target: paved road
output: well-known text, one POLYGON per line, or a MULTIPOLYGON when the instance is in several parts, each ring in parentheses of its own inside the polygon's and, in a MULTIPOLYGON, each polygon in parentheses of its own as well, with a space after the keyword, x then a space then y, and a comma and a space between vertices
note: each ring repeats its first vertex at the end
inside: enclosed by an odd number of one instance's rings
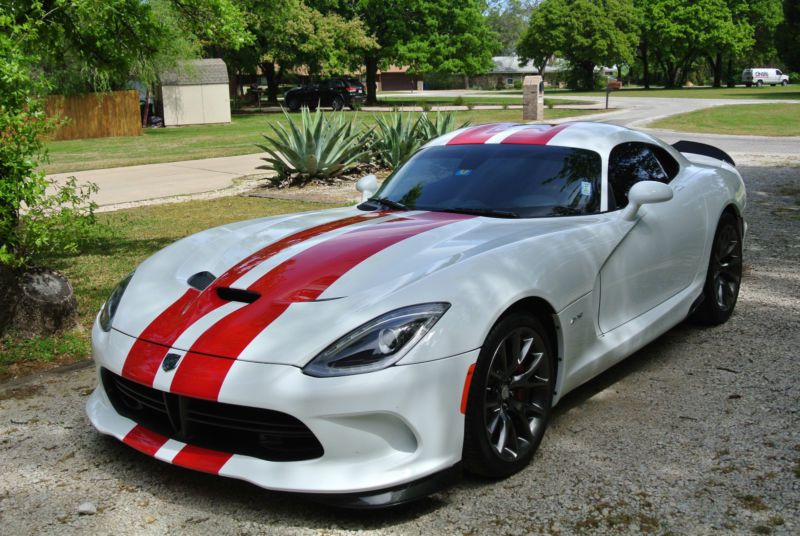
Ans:
MULTIPOLYGON (((81 182, 91 181, 99 185, 100 190, 95 199, 99 206, 111 209, 123 205, 156 199, 164 199, 224 189, 231 186, 234 179, 264 172, 257 169, 262 163, 259 155, 239 156, 68 173, 53 175, 60 182, 73 175, 81 182)), ((672 115, 720 105, 778 102, 783 103, 800 101, 745 100, 621 97, 611 95, 611 106, 617 109, 607 113, 599 111, 597 115, 583 117, 584 120, 601 121, 649 131, 671 143, 680 139, 687 139, 715 145, 730 153, 735 159, 744 155, 774 155, 784 160, 797 158, 800 153, 800 137, 771 137, 681 133, 659 130, 647 130, 646 125, 655 120, 672 115)), ((573 97, 568 99, 586 101, 587 105, 601 108, 604 104, 604 97, 573 97)), ((446 95, 470 95, 470 92, 454 91, 413 93, 415 96, 446 95)), ((492 97, 518 98, 518 95, 492 94, 492 97)), ((569 121, 568 117, 555 122, 569 121)))

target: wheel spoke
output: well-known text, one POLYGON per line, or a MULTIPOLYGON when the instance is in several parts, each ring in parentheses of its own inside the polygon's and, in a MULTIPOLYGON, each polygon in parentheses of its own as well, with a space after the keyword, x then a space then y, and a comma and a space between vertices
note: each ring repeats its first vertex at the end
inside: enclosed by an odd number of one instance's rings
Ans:
POLYGON ((537 371, 542 363, 544 354, 542 352, 538 352, 538 353, 531 354, 533 358, 530 365, 527 370, 520 374, 513 377, 512 379, 511 386, 515 387, 521 382, 525 381, 533 374, 537 371))
POLYGON ((503 413, 499 413, 500 418, 499 421, 501 426, 498 439, 494 446, 498 453, 502 454, 504 450, 505 445, 507 436, 507 416, 503 413))

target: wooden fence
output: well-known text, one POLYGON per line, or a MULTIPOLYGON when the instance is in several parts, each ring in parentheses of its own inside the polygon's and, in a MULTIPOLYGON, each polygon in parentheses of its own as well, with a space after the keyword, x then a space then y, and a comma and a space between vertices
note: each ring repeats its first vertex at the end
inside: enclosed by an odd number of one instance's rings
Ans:
POLYGON ((104 93, 97 93, 69 96, 50 96, 46 98, 45 109, 48 117, 57 116, 66 120, 50 137, 54 140, 64 140, 89 138, 142 135, 138 92, 134 90, 104 93))

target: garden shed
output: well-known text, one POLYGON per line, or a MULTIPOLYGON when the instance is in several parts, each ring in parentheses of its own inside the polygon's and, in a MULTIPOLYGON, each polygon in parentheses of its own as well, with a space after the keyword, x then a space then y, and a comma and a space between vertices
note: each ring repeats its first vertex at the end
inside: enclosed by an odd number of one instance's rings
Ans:
POLYGON ((215 58, 189 61, 182 63, 176 70, 160 74, 160 99, 165 126, 230 123, 231 119, 229 92, 229 81, 226 65, 222 59, 215 58))

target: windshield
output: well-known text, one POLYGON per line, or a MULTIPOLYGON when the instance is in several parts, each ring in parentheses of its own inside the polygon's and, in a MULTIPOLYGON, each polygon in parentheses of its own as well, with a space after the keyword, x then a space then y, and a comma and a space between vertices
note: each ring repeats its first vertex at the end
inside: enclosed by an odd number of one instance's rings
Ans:
POLYGON ((393 173, 373 197, 376 201, 362 208, 377 208, 381 201, 396 208, 473 213, 501 217, 520 217, 524 218, 589 214, 599 212, 601 161, 599 154, 588 150, 554 146, 530 145, 477 144, 471 145, 437 146, 421 150, 393 173))

